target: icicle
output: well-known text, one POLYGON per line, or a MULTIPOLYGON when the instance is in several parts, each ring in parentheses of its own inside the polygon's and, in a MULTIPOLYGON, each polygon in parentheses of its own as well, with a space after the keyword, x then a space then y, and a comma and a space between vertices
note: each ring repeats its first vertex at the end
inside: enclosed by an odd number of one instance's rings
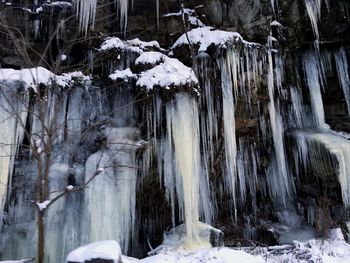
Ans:
POLYGON ((233 200, 233 205, 234 217, 237 221, 236 194, 236 160, 237 152, 235 128, 235 110, 234 93, 237 94, 238 84, 238 79, 239 57, 237 53, 233 50, 229 50, 226 57, 219 60, 220 70, 221 68, 221 74, 223 105, 224 134, 225 148, 225 174, 226 186, 233 200))
POLYGON ((84 242, 89 242, 112 239, 117 240, 120 244, 125 254, 128 251, 129 243, 133 236, 132 233, 134 227, 136 196, 136 185, 137 175, 135 167, 135 152, 139 146, 134 140, 139 132, 136 128, 126 127, 121 128, 105 127, 102 132, 106 135, 107 141, 107 149, 98 151, 89 157, 86 163, 86 169, 85 181, 89 180, 101 167, 102 174, 94 179, 84 193, 84 199, 86 206, 85 212, 86 220, 83 221, 84 242))
MULTIPOLYGON (((206 180, 206 184, 199 184, 204 187, 209 186, 209 176, 210 172, 213 168, 214 164, 215 153, 217 149, 217 140, 218 130, 216 104, 214 93, 214 88, 211 82, 211 78, 208 78, 209 75, 214 73, 211 69, 211 64, 210 57, 204 52, 200 57, 198 74, 203 92, 200 99, 200 107, 206 110, 202 110, 200 115, 201 147, 203 158, 203 169, 202 173, 204 176, 203 180, 206 180)), ((210 224, 216 213, 214 212, 215 202, 213 199, 214 193, 210 194, 211 200, 205 204, 200 204, 200 214, 206 223, 210 224)), ((210 193, 208 189, 200 189, 200 193, 210 193)), ((205 203, 205 199, 209 199, 209 195, 204 195, 201 199, 205 203)))
POLYGON ((311 103, 314 120, 317 126, 325 126, 325 116, 322 97, 321 88, 325 85, 323 84, 324 74, 323 67, 319 64, 322 64, 316 56, 314 52, 307 52, 303 58, 303 65, 308 87, 310 92, 311 103))
POLYGON ((79 18, 79 25, 80 31, 86 35, 88 31, 89 25, 91 25, 91 29, 93 30, 95 21, 97 4, 97 0, 76 0, 76 6, 77 14, 79 18))
POLYGON ((89 70, 92 75, 94 68, 94 53, 93 49, 89 49, 88 52, 87 57, 88 55, 88 60, 89 70))
POLYGON ((275 14, 275 0, 269 0, 271 1, 271 5, 273 13, 275 14))
MULTIPOLYGON (((276 164, 272 163, 269 170, 268 177, 270 189, 272 196, 277 199, 274 201, 280 202, 284 205, 286 205, 287 197, 291 195, 293 190, 293 184, 291 178, 289 178, 286 165, 286 159, 283 138, 283 126, 279 110, 275 105, 274 86, 274 80, 273 59, 272 52, 270 48, 268 50, 268 74, 267 78, 269 97, 270 101, 268 106, 273 140, 274 145, 275 157, 276 164)), ((271 42, 269 39, 268 46, 271 47, 271 42)), ((277 67, 276 70, 280 70, 277 67)))
POLYGON ((293 120, 290 120, 291 126, 292 128, 294 123, 295 127, 300 128, 304 127, 305 119, 303 106, 302 99, 300 92, 298 88, 292 87, 290 90, 291 99, 292 107, 292 116, 294 117, 293 120))
POLYGON ((160 19, 159 18, 160 16, 159 11, 160 5, 159 0, 157 0, 156 3, 156 8, 157 22, 157 27, 159 30, 159 25, 160 19))
POLYGON ((14 162, 18 152, 20 144, 24 137, 24 127, 26 122, 28 111, 28 101, 26 96, 23 97, 8 91, 5 87, 2 87, 2 93, 0 96, 0 130, 2 131, 0 134, 0 213, 2 213, 5 204, 8 185, 11 192, 11 184, 14 162))
MULTIPOLYGON (((88 31, 89 27, 93 30, 96 16, 97 4, 97 0, 75 0, 76 2, 76 6, 77 14, 79 18, 79 25, 80 31, 86 35, 88 31)), ((125 32, 127 27, 128 9, 128 1, 130 0, 115 0, 115 2, 117 6, 120 17, 120 27, 123 32, 125 32)))
POLYGON ((318 22, 320 21, 321 17, 321 6, 322 0, 305 0, 306 9, 310 20, 311 22, 312 28, 317 41, 319 40, 318 22))
POLYGON ((240 199, 241 204, 243 207, 247 199, 248 193, 251 197, 253 208, 256 208, 256 200, 257 174, 256 150, 255 144, 250 145, 241 138, 239 140, 239 145, 237 157, 237 170, 239 181, 239 186, 241 198, 240 199))
POLYGON ((198 207, 199 203, 198 199, 199 195, 199 173, 200 163, 199 140, 199 128, 197 106, 196 102, 187 94, 177 94, 175 100, 172 105, 167 106, 167 120, 171 120, 167 129, 171 128, 171 131, 168 130, 168 136, 171 135, 174 146, 174 153, 176 168, 176 190, 179 202, 183 204, 184 211, 184 217, 186 225, 187 240, 190 244, 195 238, 192 226, 193 222, 199 221, 199 212, 198 207))
POLYGON ((350 116, 350 81, 348 67, 348 63, 345 50, 344 48, 340 48, 337 52, 334 53, 338 77, 342 90, 343 90, 346 102, 348 111, 348 115, 350 116))
POLYGON ((33 23, 34 39, 37 40, 39 39, 40 33, 40 23, 41 23, 39 19, 37 17, 33 22, 33 23))
MULTIPOLYGON (((117 5, 120 17, 120 27, 121 29, 125 34, 127 26, 128 12, 128 1, 130 0, 115 0, 115 1, 117 5)), ((132 4, 133 6, 133 3, 132 4)))

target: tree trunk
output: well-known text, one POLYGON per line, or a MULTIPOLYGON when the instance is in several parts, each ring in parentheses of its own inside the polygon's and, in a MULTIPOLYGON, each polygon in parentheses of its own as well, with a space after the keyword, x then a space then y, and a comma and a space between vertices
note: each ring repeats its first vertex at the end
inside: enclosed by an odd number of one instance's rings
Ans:
POLYGON ((37 251, 38 263, 44 263, 45 251, 45 247, 44 230, 44 215, 43 211, 38 211, 37 225, 38 229, 38 240, 37 251))

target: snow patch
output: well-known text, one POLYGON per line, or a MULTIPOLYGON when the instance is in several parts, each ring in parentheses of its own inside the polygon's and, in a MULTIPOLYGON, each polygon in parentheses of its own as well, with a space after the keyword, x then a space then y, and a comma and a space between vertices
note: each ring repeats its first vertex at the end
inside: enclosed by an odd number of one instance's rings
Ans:
POLYGON ((172 263, 200 263, 204 262, 209 263, 230 263, 234 262, 245 263, 263 263, 266 261, 260 256, 255 256, 247 253, 243 251, 235 250, 228 248, 225 247, 221 248, 211 248, 201 249, 197 251, 193 252, 189 252, 185 250, 180 249, 176 251, 170 251, 158 254, 157 255, 140 260, 139 262, 144 263, 165 263, 163 262, 172 263))
POLYGON ((131 72, 130 68, 128 68, 124 70, 117 70, 112 74, 109 75, 109 78, 113 80, 122 79, 127 80, 129 78, 137 78, 137 76, 131 72))
POLYGON ((67 185, 65 189, 68 191, 70 191, 74 189, 74 186, 70 185, 68 185, 68 187, 67 185))
POLYGON ((100 241, 83 246, 76 249, 70 252, 67 257, 66 261, 79 262, 83 263, 90 260, 95 259, 101 259, 112 260, 116 263, 119 263, 121 259, 121 249, 119 245, 116 241, 112 240, 106 241, 100 241))
POLYGON ((180 37, 171 48, 174 49, 180 46, 184 45, 188 45, 188 39, 190 40, 190 44, 199 45, 199 49, 198 52, 202 51, 206 51, 210 45, 214 45, 219 47, 226 48, 229 43, 236 42, 241 42, 247 45, 257 45, 256 43, 252 43, 245 41, 239 33, 235 32, 231 32, 219 30, 215 29, 216 28, 206 26, 206 27, 197 28, 190 31, 180 37))
POLYGON ((187 15, 187 19, 188 23, 192 26, 199 27, 204 27, 205 25, 201 20, 196 17, 195 10, 186 8, 183 9, 178 12, 174 13, 169 13, 162 16, 165 17, 171 17, 176 16, 174 17, 179 17, 183 15, 187 15))
POLYGON ((56 75, 50 71, 42 67, 38 67, 34 68, 24 69, 19 70, 9 69, 0 69, 0 82, 4 82, 19 81, 24 83, 25 89, 30 87, 34 89, 38 84, 51 85, 54 83, 62 87, 66 87, 76 82, 73 79, 78 78, 84 81, 90 80, 90 76, 86 76, 81 72, 79 71, 67 73, 63 73, 62 75, 56 75))
POLYGON ((154 65, 165 61, 165 55, 159 52, 151 51, 147 52, 145 52, 138 57, 135 62, 135 65, 154 65))
POLYGON ((46 209, 47 207, 51 202, 50 200, 47 200, 41 203, 36 203, 40 211, 42 211, 46 209))
POLYGON ((277 21, 275 20, 271 22, 270 25, 272 26, 281 27, 282 25, 277 21))
POLYGON ((125 41, 120 39, 117 37, 107 37, 102 44, 98 51, 105 51, 113 49, 128 50, 140 54, 145 51, 155 49, 155 50, 159 50, 161 49, 159 43, 156 41, 152 41, 148 42, 146 41, 142 41, 138 38, 133 39, 125 41))

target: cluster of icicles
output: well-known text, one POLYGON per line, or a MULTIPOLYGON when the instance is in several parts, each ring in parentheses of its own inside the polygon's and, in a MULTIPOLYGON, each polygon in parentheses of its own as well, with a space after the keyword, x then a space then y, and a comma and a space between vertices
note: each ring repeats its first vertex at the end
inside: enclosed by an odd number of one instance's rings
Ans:
MULTIPOLYGON (((89 29, 94 29, 95 19, 96 19, 97 5, 98 0, 75 0, 76 5, 77 15, 79 18, 79 25, 80 31, 86 35, 89 29)), ((128 11, 129 0, 114 0, 118 10, 118 14, 120 21, 120 28, 122 32, 125 32, 127 27, 128 11)), ((157 22, 159 26, 159 0, 157 0, 156 8, 157 14, 157 22)), ((132 0, 131 5, 133 5, 134 0, 132 0)))
MULTIPOLYGON (((87 34, 89 28, 93 29, 94 27, 97 9, 97 4, 98 0, 75 0, 76 6, 77 14, 79 18, 79 27, 81 32, 87 34)), ((114 0, 116 5, 117 5, 118 11, 120 18, 120 27, 122 31, 126 31, 127 24, 128 8, 129 0, 114 0)))

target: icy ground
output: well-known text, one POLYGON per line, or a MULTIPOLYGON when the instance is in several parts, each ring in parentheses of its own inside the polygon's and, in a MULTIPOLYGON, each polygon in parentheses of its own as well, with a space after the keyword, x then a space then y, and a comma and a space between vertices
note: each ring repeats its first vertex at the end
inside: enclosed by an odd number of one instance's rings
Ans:
POLYGON ((123 263, 132 263, 136 262, 141 263, 236 263, 261 263, 265 262, 272 263, 329 263, 350 262, 350 244, 346 243, 340 229, 334 229, 329 232, 329 236, 327 240, 315 239, 305 242, 294 241, 292 245, 286 245, 266 247, 256 247, 234 248, 223 247, 217 248, 204 248, 193 251, 163 246, 159 253, 140 260, 133 258, 120 255, 120 246, 114 241, 107 241, 97 242, 77 249, 71 252, 66 260, 81 260, 79 262, 83 262, 103 255, 109 259, 118 259, 121 257, 123 263))

